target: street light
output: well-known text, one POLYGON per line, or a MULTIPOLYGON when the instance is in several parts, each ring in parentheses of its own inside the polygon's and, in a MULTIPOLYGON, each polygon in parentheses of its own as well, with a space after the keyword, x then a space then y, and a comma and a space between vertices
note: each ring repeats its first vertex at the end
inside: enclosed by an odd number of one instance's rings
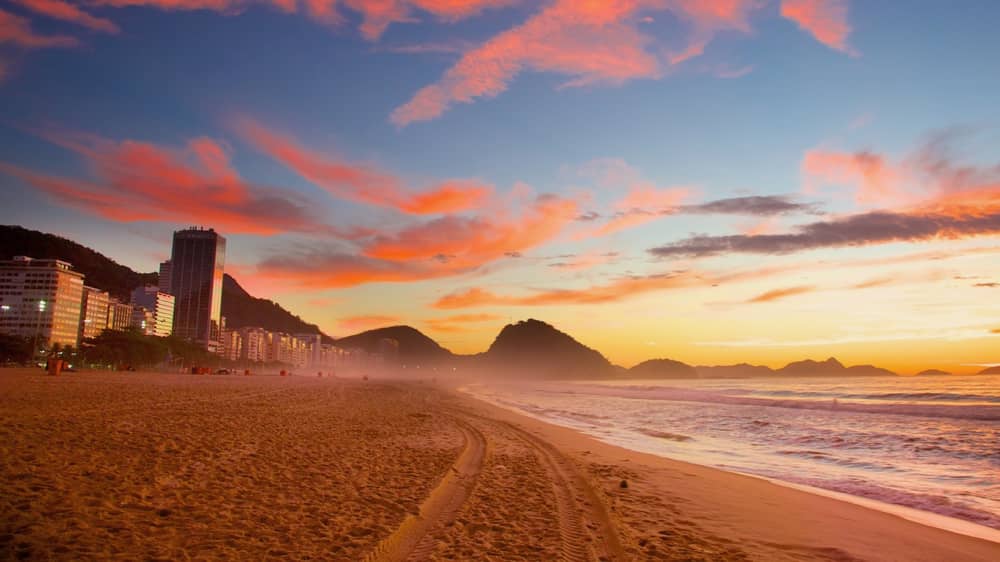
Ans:
POLYGON ((38 301, 38 312, 36 322, 36 328, 33 345, 33 361, 37 361, 37 357, 39 352, 38 345, 38 340, 40 329, 40 325, 42 313, 46 310, 47 302, 43 299, 38 301))

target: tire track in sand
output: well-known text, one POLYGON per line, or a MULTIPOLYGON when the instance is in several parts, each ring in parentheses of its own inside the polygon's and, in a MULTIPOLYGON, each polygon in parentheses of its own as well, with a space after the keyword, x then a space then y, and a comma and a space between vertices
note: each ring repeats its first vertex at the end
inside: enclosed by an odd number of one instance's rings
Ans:
POLYGON ((571 461, 545 440, 511 423, 499 422, 514 433, 538 454, 550 472, 557 503, 561 541, 560 559, 567 562, 612 561, 625 561, 626 557, 615 527, 606 510, 603 502, 597 492, 571 461))
POLYGON ((408 515, 401 525, 389 536, 382 540, 370 554, 364 558, 364 562, 400 562, 427 558, 434 549, 433 530, 451 523, 469 496, 481 469, 486 451, 486 438, 480 431, 463 421, 455 420, 465 440, 465 445, 457 460, 421 505, 417 515, 408 515))

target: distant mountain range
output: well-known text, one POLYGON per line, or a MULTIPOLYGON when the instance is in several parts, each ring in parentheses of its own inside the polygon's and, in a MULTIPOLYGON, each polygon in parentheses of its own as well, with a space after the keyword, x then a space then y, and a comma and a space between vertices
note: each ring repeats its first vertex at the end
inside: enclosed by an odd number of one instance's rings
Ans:
MULTIPOLYGON (((833 357, 823 361, 806 360, 793 362, 779 369, 745 363, 722 366, 693 366, 667 358, 651 359, 628 369, 614 365, 599 352, 582 344, 567 334, 542 321, 530 319, 507 325, 501 330, 487 351, 474 355, 456 355, 413 327, 403 325, 370 330, 335 340, 324 334, 316 325, 308 323, 270 300, 253 297, 226 273, 223 284, 222 311, 229 327, 259 326, 269 330, 293 333, 321 334, 326 342, 345 349, 359 348, 372 353, 378 351, 382 339, 392 339, 398 341, 398 359, 402 364, 455 365, 470 367, 505 378, 584 379, 656 379, 789 377, 806 376, 879 376, 896 375, 891 371, 871 365, 845 366, 833 357)), ((17 255, 68 261, 86 277, 86 283, 126 300, 135 286, 157 283, 157 273, 138 273, 93 250, 61 237, 13 226, 0 226, 0 259, 9 259, 17 255)), ((1000 374, 1000 366, 983 369, 980 374, 1000 374)), ((920 374, 932 375, 945 372, 929 369, 920 374)))

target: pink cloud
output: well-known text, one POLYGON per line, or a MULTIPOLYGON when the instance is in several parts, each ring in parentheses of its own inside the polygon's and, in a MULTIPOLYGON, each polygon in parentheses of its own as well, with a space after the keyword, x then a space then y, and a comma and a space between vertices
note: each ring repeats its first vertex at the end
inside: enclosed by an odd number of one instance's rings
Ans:
POLYGON ((856 52, 847 43, 851 28, 848 22, 848 5, 847 0, 782 0, 781 9, 781 16, 797 23, 802 29, 809 32, 820 42, 829 47, 856 56, 856 52))
POLYGON ((445 181, 432 186, 426 191, 410 191, 399 178, 387 172, 368 166, 321 154, 304 147, 292 138, 268 129, 250 118, 241 118, 234 120, 234 127, 242 137, 260 151, 277 160, 304 178, 329 192, 333 196, 365 204, 392 208, 410 214, 435 214, 461 212, 482 206, 493 192, 493 187, 474 180, 457 179, 445 181))
POLYGON ((806 152, 802 162, 802 171, 806 179, 805 187, 807 192, 814 192, 824 185, 850 185, 856 187, 855 198, 857 203, 881 205, 907 199, 900 186, 904 175, 897 168, 886 161, 885 157, 868 151, 849 153, 816 149, 806 152))
POLYGON ((41 35, 34 32, 28 19, 0 10, 0 44, 7 43, 26 49, 34 49, 60 47, 74 47, 79 45, 79 41, 73 37, 62 35, 41 35))
POLYGON ((301 232, 333 234, 337 231, 320 223, 312 216, 307 203, 293 193, 254 185, 243 180, 231 165, 228 147, 207 137, 194 138, 181 148, 170 148, 135 140, 113 141, 90 135, 46 132, 41 134, 47 139, 82 156, 91 168, 93 179, 70 178, 48 175, 6 163, 0 163, 0 172, 16 177, 64 204, 111 220, 123 222, 150 221, 189 224, 193 222, 212 224, 228 232, 266 235, 284 232, 301 232))
POLYGON ((13 1, 32 11, 51 18, 78 24, 96 31, 108 33, 119 33, 119 28, 115 23, 107 19, 96 17, 86 12, 76 5, 63 0, 15 0, 13 1))
POLYGON ((569 76, 563 87, 605 84, 614 85, 641 78, 657 78, 663 75, 665 65, 675 64, 700 53, 715 31, 724 28, 747 29, 745 14, 756 4, 749 0, 681 0, 670 2, 659 0, 621 0, 613 2, 584 2, 576 0, 557 0, 532 16, 522 24, 495 36, 479 47, 469 51, 436 83, 425 87, 392 113, 390 120, 398 126, 437 118, 455 103, 470 103, 478 99, 495 97, 507 89, 512 80, 523 71, 550 72, 569 76), (662 56, 652 37, 639 30, 643 11, 670 10, 693 23, 698 33, 684 56, 662 56))

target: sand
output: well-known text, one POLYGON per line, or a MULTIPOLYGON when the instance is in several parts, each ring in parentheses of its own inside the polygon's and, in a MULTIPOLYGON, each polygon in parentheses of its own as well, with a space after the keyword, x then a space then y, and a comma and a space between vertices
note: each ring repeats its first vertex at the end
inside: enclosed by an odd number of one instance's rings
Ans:
POLYGON ((70 373, 51 378, 34 371, 0 369, 0 557, 8 559, 186 559, 446 560, 999 560, 1000 545, 924 526, 884 513, 747 477, 626 450, 483 403, 430 383, 320 379, 315 377, 203 376, 144 373, 70 373))

